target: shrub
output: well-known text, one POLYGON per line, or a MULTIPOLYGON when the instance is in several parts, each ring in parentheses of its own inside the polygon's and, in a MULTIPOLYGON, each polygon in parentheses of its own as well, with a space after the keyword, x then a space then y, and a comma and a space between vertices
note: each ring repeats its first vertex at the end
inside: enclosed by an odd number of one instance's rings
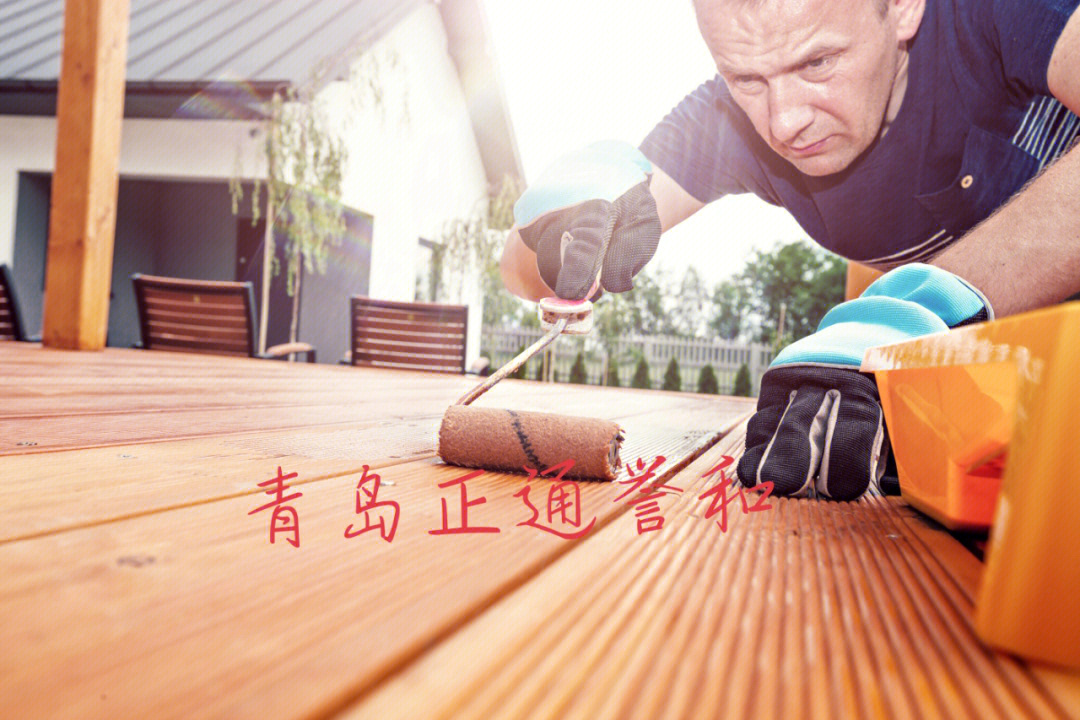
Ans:
POLYGON ((702 369, 699 375, 698 392, 705 394, 718 394, 719 390, 718 381, 714 369, 711 365, 705 365, 702 369))
POLYGON ((752 392, 749 367, 746 363, 742 363, 739 368, 735 377, 733 394, 736 396, 750 397, 752 392))
MULTIPOLYGON (((510 378, 521 379, 527 379, 527 369, 529 362, 524 363, 516 370, 509 375, 510 378)), ((529 346, 524 343, 514 356, 515 358, 529 346)))
POLYGON ((579 352, 576 357, 569 374, 569 382, 577 384, 586 384, 587 380, 586 371, 584 361, 583 353, 579 352))
POLYGON ((609 361, 606 378, 605 379, 605 385, 612 387, 621 387, 617 364, 609 361))
POLYGON ((637 364, 631 384, 631 388, 644 389, 651 389, 650 370, 648 362, 642 357, 637 364))
POLYGON ((670 391, 681 391, 681 378, 678 363, 674 355, 670 360, 666 368, 663 383, 662 389, 670 391))

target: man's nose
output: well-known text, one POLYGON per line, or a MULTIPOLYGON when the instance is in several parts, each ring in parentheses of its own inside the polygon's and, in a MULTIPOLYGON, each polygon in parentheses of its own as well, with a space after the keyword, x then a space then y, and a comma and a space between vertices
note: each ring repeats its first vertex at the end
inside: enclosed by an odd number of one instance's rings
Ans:
POLYGON ((781 78, 770 84, 769 92, 770 130, 775 141, 784 144, 790 144, 798 139, 801 133, 812 124, 814 117, 813 108, 797 83, 785 78, 781 78))

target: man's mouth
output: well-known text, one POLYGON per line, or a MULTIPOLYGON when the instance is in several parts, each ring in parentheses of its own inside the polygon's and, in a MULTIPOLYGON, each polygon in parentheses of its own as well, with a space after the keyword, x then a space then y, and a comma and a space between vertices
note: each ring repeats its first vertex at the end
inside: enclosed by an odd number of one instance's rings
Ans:
POLYGON ((813 143, 806 144, 798 146, 790 145, 786 145, 788 152, 792 155, 798 157, 805 157, 819 153, 824 147, 825 143, 829 140, 831 136, 829 136, 813 143))

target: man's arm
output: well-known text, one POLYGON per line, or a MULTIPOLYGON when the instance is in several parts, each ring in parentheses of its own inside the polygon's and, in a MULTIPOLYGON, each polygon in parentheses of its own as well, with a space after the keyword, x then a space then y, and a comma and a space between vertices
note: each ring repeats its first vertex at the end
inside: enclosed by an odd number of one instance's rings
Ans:
MULTIPOLYGON (((1057 303, 1080 291, 1080 148, 1079 144, 1068 152, 994 214, 933 260, 932 264, 952 272, 967 280, 984 292, 999 318, 1057 303)), ((1047 71, 1047 81, 1052 94, 1074 113, 1080 115, 1080 10, 1070 18, 1055 45, 1047 71)))
MULTIPOLYGON (((509 234, 500 263, 500 268, 504 284, 510 292, 527 300, 536 301, 556 294, 544 282, 537 268, 535 253, 523 243, 515 226, 509 234)), ((703 203, 692 196, 661 170, 654 165, 650 181, 649 189, 656 203, 657 211, 661 224, 661 232, 665 232, 703 207, 703 203)))

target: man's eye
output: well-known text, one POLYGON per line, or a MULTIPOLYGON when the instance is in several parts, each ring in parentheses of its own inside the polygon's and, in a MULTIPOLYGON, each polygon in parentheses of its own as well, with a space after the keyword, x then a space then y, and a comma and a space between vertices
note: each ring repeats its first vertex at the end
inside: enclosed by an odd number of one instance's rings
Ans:
POLYGON ((733 78, 733 82, 741 91, 751 91, 761 86, 761 79, 753 76, 737 76, 733 78))
POLYGON ((812 59, 804 64, 804 69, 812 73, 818 73, 830 69, 833 65, 836 59, 836 55, 831 55, 812 59))

